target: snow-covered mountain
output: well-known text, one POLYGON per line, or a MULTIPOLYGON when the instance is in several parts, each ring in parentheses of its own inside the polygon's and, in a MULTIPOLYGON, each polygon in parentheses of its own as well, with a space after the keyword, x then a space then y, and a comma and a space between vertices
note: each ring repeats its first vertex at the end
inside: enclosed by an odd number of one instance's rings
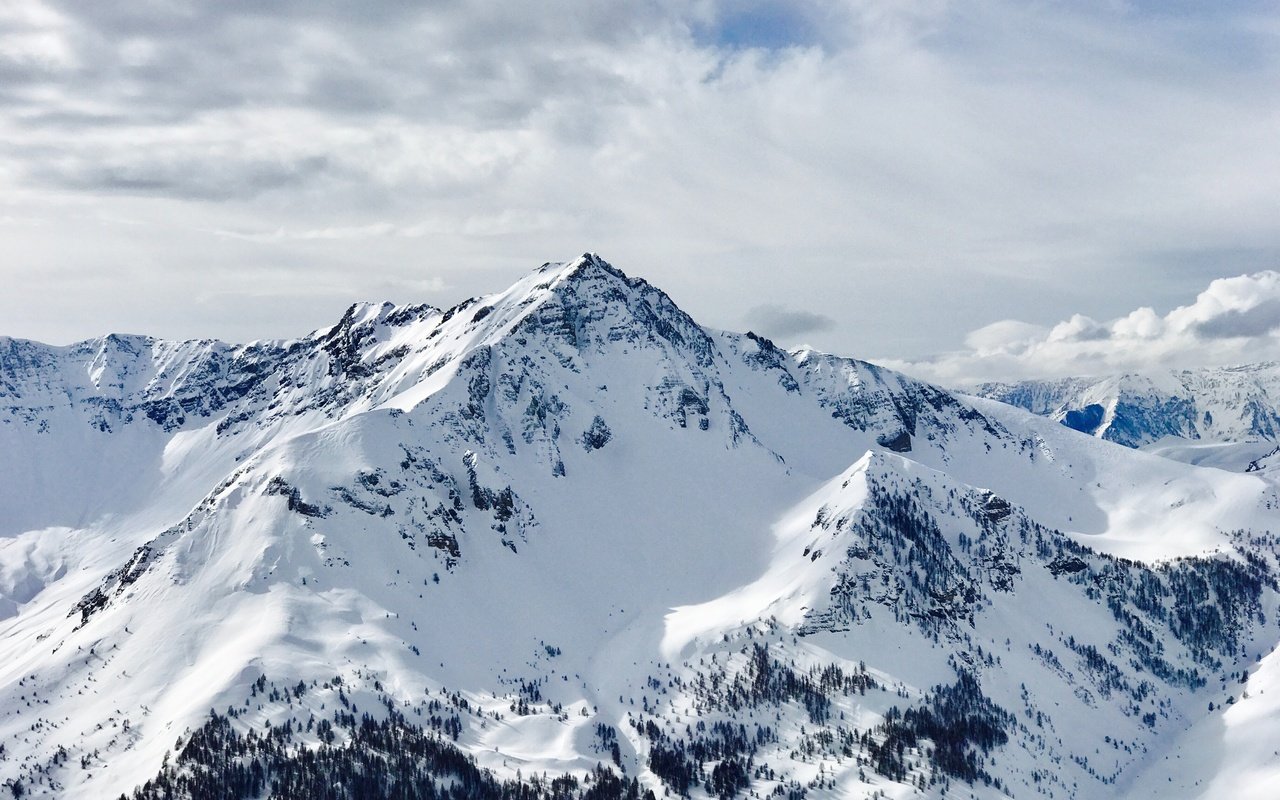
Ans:
POLYGON ((1127 374, 1098 378, 1077 378, 984 384, 976 388, 976 395, 999 400, 1051 418, 1073 429, 1129 447, 1159 449, 1163 455, 1194 463, 1242 469, 1280 440, 1280 364, 1265 363, 1242 366, 1127 374))
POLYGON ((298 340, 237 345, 112 336, 68 347, 0 341, 0 781, 29 797, 407 797, 882 796, 1068 797, 1269 796, 1278 766, 1261 747, 1232 746, 1280 725, 1273 649, 1278 641, 1275 522, 1280 496, 1270 473, 1204 470, 1105 443, 999 402, 956 395, 870 364, 700 327, 659 290, 591 256, 545 265, 504 292, 444 309, 357 304, 334 327, 298 340))

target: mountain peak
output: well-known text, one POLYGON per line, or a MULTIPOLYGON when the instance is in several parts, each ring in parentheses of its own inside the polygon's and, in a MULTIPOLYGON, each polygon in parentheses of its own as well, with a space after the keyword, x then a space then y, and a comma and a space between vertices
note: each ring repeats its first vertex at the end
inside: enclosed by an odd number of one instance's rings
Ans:
POLYGON ((628 276, 594 252, 586 252, 577 258, 567 262, 544 264, 539 271, 555 270, 559 272, 558 279, 566 281, 589 279, 593 277, 600 277, 602 273, 629 282, 633 281, 628 276))
POLYGON ((633 289, 654 288, 642 279, 630 277, 595 253, 588 252, 570 261, 545 263, 524 280, 516 284, 516 288, 529 281, 533 281, 535 290, 549 290, 553 293, 563 295, 566 289, 579 302, 591 301, 593 292, 582 292, 583 287, 594 286, 605 287, 611 284, 617 289, 633 289))
POLYGON ((589 344, 596 350, 615 342, 663 344, 685 352, 700 366, 709 366, 715 346, 705 331, 664 292, 642 279, 630 277, 594 253, 588 252, 570 262, 544 265, 510 290, 506 297, 520 296, 519 306, 536 305, 525 317, 520 329, 524 334, 536 328, 552 330, 561 339, 580 350, 589 344))

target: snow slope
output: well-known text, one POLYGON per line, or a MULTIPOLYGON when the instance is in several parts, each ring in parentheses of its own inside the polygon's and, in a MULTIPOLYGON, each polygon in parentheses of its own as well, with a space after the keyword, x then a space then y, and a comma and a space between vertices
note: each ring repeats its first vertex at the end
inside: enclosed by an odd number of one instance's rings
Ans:
POLYGON ((1265 779, 1266 753, 1227 748, 1231 735, 1271 729, 1277 715, 1252 700, 1227 703, 1243 670, 1265 681, 1277 633, 1275 545, 1268 531, 1280 501, 1266 474, 1202 470, 1100 441, 998 402, 965 398, 872 365, 699 326, 659 290, 592 256, 544 266, 505 291, 450 308, 354 305, 333 328, 296 340, 235 345, 113 336, 64 348, 4 339, 0 363, 0 777, 34 795, 104 797, 179 785, 178 796, 197 796, 210 751, 240 755, 277 779, 306 752, 332 754, 375 748, 355 709, 407 736, 420 729, 500 780, 523 781, 544 772, 604 786, 597 763, 658 794, 816 796, 927 795, 1118 797, 1173 774, 1166 759, 1188 737, 1209 738, 1184 795, 1226 770, 1265 779), (274 725, 281 748, 251 761, 220 727, 242 737, 274 725))

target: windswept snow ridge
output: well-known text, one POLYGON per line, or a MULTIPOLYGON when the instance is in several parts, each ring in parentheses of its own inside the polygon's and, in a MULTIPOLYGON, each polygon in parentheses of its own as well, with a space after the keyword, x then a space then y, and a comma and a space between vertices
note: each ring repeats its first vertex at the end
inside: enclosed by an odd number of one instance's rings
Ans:
POLYGON ((1269 527, 1280 506, 1267 457, 1249 474, 1204 470, 1104 443, 1004 404, 956 395, 869 364, 701 327, 659 290, 589 254, 567 264, 546 264, 506 291, 452 307, 355 305, 334 326, 298 340, 237 345, 112 336, 63 348, 3 339, 0 356, 0 781, 25 797, 466 797, 829 796, 1122 797, 1151 785, 1196 797, 1228 768, 1263 777, 1262 751, 1202 746, 1189 758, 1179 744, 1274 727, 1276 715, 1251 689, 1269 674, 1277 630, 1276 542, 1269 527))

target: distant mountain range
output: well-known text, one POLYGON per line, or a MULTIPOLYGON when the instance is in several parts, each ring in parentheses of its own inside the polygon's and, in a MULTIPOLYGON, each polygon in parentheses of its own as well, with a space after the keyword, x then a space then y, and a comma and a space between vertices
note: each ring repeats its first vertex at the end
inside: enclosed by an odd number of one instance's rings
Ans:
POLYGON ((784 352, 763 336, 704 329, 660 290, 592 255, 541 267, 505 291, 451 307, 355 305, 333 326, 295 340, 236 344, 112 335, 66 347, 0 338, 0 781, 17 797, 327 798, 970 797, 1271 797, 1280 724, 1280 560, 1273 531, 1280 495, 1267 455, 1252 473, 1205 469, 1110 444, 1147 445, 1167 437, 1274 443, 1276 367, 1197 373, 1200 377, 1117 381, 1113 392, 1070 381, 982 389, 1011 404, 957 394, 860 361, 807 350, 784 352))
POLYGON ((1129 447, 1147 449, 1187 462, 1243 470, 1280 442, 1280 364, 1264 363, 1234 367, 1157 371, 1100 377, 982 384, 974 391, 977 395, 998 400, 1050 418, 1081 432, 1129 447))

